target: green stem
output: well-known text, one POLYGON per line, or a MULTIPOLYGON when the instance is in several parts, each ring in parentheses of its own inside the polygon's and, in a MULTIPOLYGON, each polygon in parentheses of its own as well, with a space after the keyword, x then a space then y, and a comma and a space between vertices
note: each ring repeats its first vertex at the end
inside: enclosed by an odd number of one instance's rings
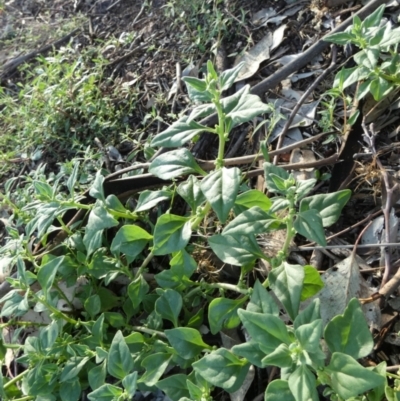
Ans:
POLYGON ((236 285, 227 283, 207 283, 206 285, 210 288, 214 288, 223 289, 231 291, 240 293, 246 295, 248 295, 249 292, 248 289, 242 288, 236 285))
MULTIPOLYGON (((29 372, 29 370, 27 369, 4 384, 3 387, 4 390, 11 386, 15 383, 19 381, 19 380, 23 378, 23 376, 29 372)), ((33 398, 32 396, 31 398, 33 398)))
POLYGON ((156 330, 151 329, 141 326, 131 326, 131 329, 137 331, 152 335, 156 335, 158 336, 166 339, 167 337, 164 333, 156 330))
POLYGON ((136 273, 134 278, 136 279, 141 276, 144 271, 144 270, 153 258, 155 256, 153 252, 154 251, 151 251, 141 265, 136 273))
POLYGON ((208 202, 207 202, 204 207, 201 213, 193 222, 191 226, 191 230, 194 231, 195 231, 208 213, 211 209, 211 204, 208 202))

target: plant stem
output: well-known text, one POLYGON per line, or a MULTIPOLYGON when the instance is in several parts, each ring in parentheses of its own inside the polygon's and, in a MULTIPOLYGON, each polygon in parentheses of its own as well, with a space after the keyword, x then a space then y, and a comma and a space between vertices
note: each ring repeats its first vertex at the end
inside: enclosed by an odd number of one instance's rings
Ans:
POLYGON ((148 334, 152 335, 156 335, 163 338, 167 338, 167 336, 162 332, 144 327, 142 326, 131 326, 131 329, 134 330, 148 334))
POLYGON ((135 275, 134 279, 136 279, 142 274, 144 270, 153 258, 155 256, 153 252, 154 251, 151 251, 143 262, 141 266, 139 268, 135 275))
MULTIPOLYGON (((9 387, 13 384, 19 381, 23 376, 29 372, 29 370, 27 369, 7 382, 3 385, 3 389, 5 389, 9 387)), ((31 398, 33 398, 32 396, 31 398)), ((30 399, 29 397, 28 399, 30 399)))
POLYGON ((227 283, 207 283, 207 286, 211 288, 216 288, 223 289, 240 293, 246 295, 248 295, 248 289, 242 288, 236 285, 227 283))

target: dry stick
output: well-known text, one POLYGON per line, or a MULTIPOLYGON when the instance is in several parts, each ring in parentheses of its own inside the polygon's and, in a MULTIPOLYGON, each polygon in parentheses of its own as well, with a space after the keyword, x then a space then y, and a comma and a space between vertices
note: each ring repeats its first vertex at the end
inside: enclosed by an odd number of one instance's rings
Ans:
MULTIPOLYGON (((330 134, 334 133, 335 131, 330 132, 322 133, 287 146, 276 151, 272 151, 269 153, 271 157, 282 153, 286 153, 294 149, 299 148, 303 146, 318 140, 323 137, 330 134)), ((263 154, 254 154, 233 158, 224 159, 224 166, 233 166, 238 165, 249 164, 263 159, 263 154)), ((151 163, 139 163, 120 170, 109 175, 105 177, 105 181, 110 181, 115 178, 121 175, 129 172, 134 170, 141 169, 147 170, 151 163)), ((201 160, 197 160, 199 164, 202 169, 207 171, 215 169, 215 160, 207 161, 201 160)), ((302 163, 290 166, 297 166, 300 168, 304 168, 302 163)), ((124 179, 128 179, 131 177, 126 177, 124 179)), ((337 158, 337 155, 334 156, 337 158)))
MULTIPOLYGON (((365 124, 365 117, 362 122, 362 126, 364 133, 364 137, 368 144, 375 158, 377 164, 381 172, 384 181, 386 192, 386 199, 385 206, 381 209, 383 209, 384 220, 385 224, 385 233, 386 241, 389 242, 391 241, 390 229, 390 213, 392 206, 392 195, 399 184, 395 184, 392 188, 390 185, 389 179, 387 171, 382 164, 377 153, 375 146, 375 142, 376 134, 374 128, 374 124, 370 124, 370 130, 368 130, 365 124)), ((384 247, 385 265, 385 269, 381 285, 384 286, 387 282, 391 273, 392 268, 391 263, 391 254, 388 247, 384 247)))
MULTIPOLYGON (((291 124, 292 124, 293 120, 300 108, 312 92, 325 77, 332 71, 336 68, 337 54, 337 50, 336 46, 332 46, 332 59, 329 67, 325 70, 322 73, 313 83, 301 97, 295 106, 286 122, 281 134, 280 135, 275 149, 279 149, 282 147, 286 134, 289 129, 291 124)), ((278 159, 276 155, 273 160, 273 164, 277 165, 278 159)))

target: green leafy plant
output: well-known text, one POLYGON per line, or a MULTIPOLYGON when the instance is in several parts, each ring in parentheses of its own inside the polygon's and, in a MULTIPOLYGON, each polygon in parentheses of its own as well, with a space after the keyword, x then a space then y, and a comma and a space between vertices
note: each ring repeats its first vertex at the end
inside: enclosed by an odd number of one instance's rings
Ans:
POLYGON ((371 93, 376 101, 381 99, 394 89, 400 85, 400 70, 399 55, 397 51, 397 45, 400 41, 400 28, 393 28, 390 22, 382 23, 382 17, 386 5, 382 5, 370 15, 362 21, 356 15, 353 19, 353 24, 344 32, 328 35, 325 40, 342 45, 353 44, 361 50, 353 56, 356 66, 351 68, 343 68, 336 76, 334 86, 338 87, 342 90, 356 82, 361 82, 357 96, 358 99, 365 97, 367 93, 371 93))
POLYGON ((35 327, 38 335, 28 337, 23 345, 16 345, 3 338, 0 344, 0 360, 4 360, 7 349, 20 350, 17 360, 26 369, 13 378, 0 376, 2 400, 78 400, 84 390, 91 401, 129 400, 137 390, 161 389, 174 401, 211 401, 215 386, 232 393, 240 388, 252 364, 261 368, 273 365, 281 368, 281 378, 270 383, 265 392, 265 400, 317 400, 319 384, 332 399, 343 400, 368 392, 369 399, 382 400, 387 384, 383 363, 374 369, 364 368, 355 360, 368 355, 372 348, 372 339, 357 300, 351 300, 345 311, 323 327, 317 298, 303 308, 301 303, 315 296, 323 285, 318 273, 312 266, 293 265, 287 262, 290 243, 295 235, 299 234, 321 245, 326 245, 324 229, 336 222, 350 196, 350 191, 308 196, 317 180, 296 181, 292 174, 268 162, 264 166, 267 188, 276 195, 271 199, 261 192, 245 187, 240 168, 224 166, 225 147, 233 128, 272 109, 245 88, 223 99, 221 93, 233 84, 241 65, 218 75, 209 61, 204 79, 184 77, 190 98, 198 105, 152 139, 152 146, 179 147, 156 157, 150 166, 150 172, 164 180, 177 180, 163 189, 142 191, 136 198, 133 210, 123 205, 116 195, 104 195, 104 177, 98 173, 89 192, 96 202, 90 205, 82 203, 75 191, 83 171, 76 163, 69 178, 58 177, 50 184, 38 175, 30 181, 31 201, 24 206, 15 206, 8 181, 4 201, 14 212, 14 222, 24 227, 21 235, 16 226, 8 226, 10 241, 0 249, 3 260, 16 269, 17 274, 7 279, 13 288, 1 300, 1 316, 8 319, 2 328, 35 327), (238 267, 238 274, 229 282, 201 280, 195 250, 208 246, 221 261, 238 267), (218 135, 219 147, 214 171, 206 173, 183 145, 202 132, 218 135), (212 336, 242 324, 249 337, 247 341, 230 349, 213 345, 202 334, 207 326, 212 336), (274 257, 267 256, 257 241, 258 234, 286 229, 286 240, 274 257), (47 251, 36 257, 31 252, 30 239, 33 234, 45 245, 52 233, 62 231, 64 235, 47 251), (266 260, 272 268, 266 280, 252 282, 247 276, 255 269, 258 258, 266 260), (61 218, 67 210, 82 210, 82 219, 67 227, 61 218), (219 120, 215 127, 205 127, 198 120, 216 111, 219 120), (45 315, 45 322, 28 322, 24 316, 32 309, 45 315), (280 317, 280 309, 268 290, 272 290, 283 307, 291 323, 286 325, 280 317), (182 216, 173 213, 177 197, 186 203, 187 213, 182 216), (323 340, 332 354, 329 359, 321 345, 323 340), (151 264, 157 260, 164 262, 161 271, 151 264), (68 191, 60 194, 60 185, 65 185, 68 191), (203 223, 207 220, 215 222, 209 227, 203 223), (154 208, 159 212, 154 220, 154 208))

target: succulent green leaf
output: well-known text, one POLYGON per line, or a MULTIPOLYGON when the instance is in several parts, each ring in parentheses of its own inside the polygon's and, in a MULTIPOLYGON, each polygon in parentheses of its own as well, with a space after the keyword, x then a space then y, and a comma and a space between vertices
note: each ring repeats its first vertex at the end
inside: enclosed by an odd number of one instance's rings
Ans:
POLYGON ((191 359, 199 355, 201 351, 212 348, 204 342, 199 331, 193 328, 185 327, 181 327, 173 329, 163 331, 171 345, 178 354, 178 355, 184 359, 191 359))
POLYGON ((239 168, 236 167, 227 169, 224 167, 206 176, 201 183, 201 189, 207 199, 221 222, 221 223, 225 223, 229 213, 235 202, 239 188, 241 172, 239 168))
POLYGON ((372 351, 374 342, 371 334, 369 330, 368 325, 358 300, 354 298, 350 300, 343 314, 335 317, 326 325, 324 336, 327 344, 331 352, 341 352, 351 356, 356 359, 366 357, 372 351))
POLYGON ((185 248, 189 241, 192 233, 190 220, 188 218, 170 214, 165 214, 158 218, 154 232, 154 244, 153 253, 156 255, 163 255, 179 251, 185 248))
POLYGON ((237 313, 238 309, 248 300, 244 297, 236 300, 232 299, 224 298, 216 298, 211 301, 209 305, 208 313, 208 317, 210 326, 211 333, 215 334, 222 330, 223 328, 230 329, 237 327, 240 323, 239 317, 237 313))
POLYGON ((294 222, 294 227, 297 232, 302 235, 308 239, 317 243, 322 246, 326 246, 326 242, 324 228, 323 229, 322 219, 317 210, 311 209, 303 212, 298 213, 294 222))
POLYGON ((265 258, 265 256, 262 252, 254 236, 253 235, 247 236, 215 235, 209 238, 209 244, 211 248, 218 257, 220 259, 225 263, 240 266, 252 263, 259 258, 265 258))
POLYGON ((303 266, 297 265, 293 265, 285 262, 278 267, 272 270, 269 275, 269 280, 271 288, 282 303, 292 320, 294 320, 298 313, 303 285, 303 281, 305 275, 303 266))
POLYGON ((164 153, 154 159, 149 168, 149 172, 164 180, 174 179, 180 176, 192 173, 205 174, 205 173, 197 163, 189 150, 185 148, 179 149, 164 153))
POLYGON ((163 293, 157 300, 155 304, 155 309, 156 313, 160 315, 163 319, 167 319, 173 323, 174 327, 178 327, 178 317, 181 311, 183 303, 181 295, 177 292, 171 289, 166 289, 163 293))
POLYGON ((151 146, 174 147, 178 148, 182 146, 191 139, 208 128, 194 121, 187 122, 188 117, 185 116, 174 123, 168 128, 164 131, 156 135, 151 142, 151 146))
POLYGON ((329 365, 325 368, 325 372, 330 376, 332 389, 341 397, 346 400, 364 393, 369 390, 381 386, 385 383, 385 377, 360 365, 355 359, 348 355, 342 353, 334 352, 329 365))
POLYGON ((300 213, 312 209, 314 209, 318 211, 322 219, 323 227, 328 227, 333 224, 340 218, 341 212, 343 208, 351 197, 351 190, 342 190, 337 192, 327 194, 323 194, 315 195, 302 199, 300 206, 300 213))
POLYGON ((220 387, 230 393, 237 391, 242 384, 246 376, 250 366, 250 363, 245 359, 241 359, 236 356, 230 351, 223 348, 217 350, 212 352, 193 364, 193 369, 212 385, 220 387))

